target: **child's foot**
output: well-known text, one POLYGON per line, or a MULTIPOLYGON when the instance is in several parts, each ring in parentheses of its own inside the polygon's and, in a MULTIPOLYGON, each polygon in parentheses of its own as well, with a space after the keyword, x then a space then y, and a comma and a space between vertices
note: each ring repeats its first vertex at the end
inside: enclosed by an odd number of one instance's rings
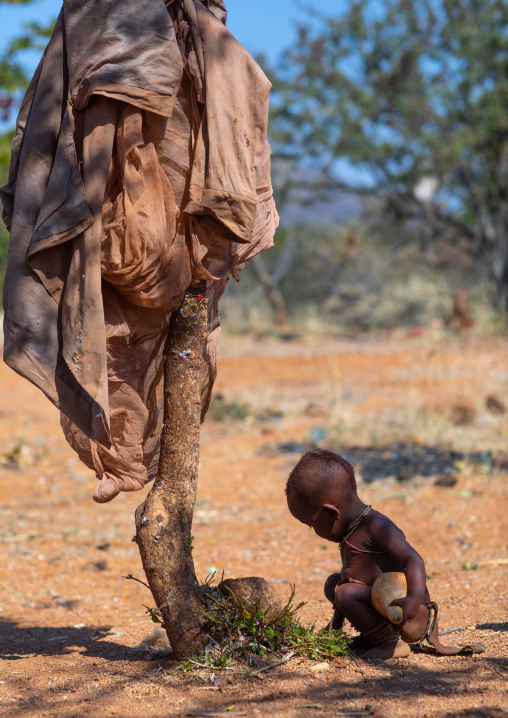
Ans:
POLYGON ((372 643, 363 633, 352 638, 348 644, 348 649, 355 651, 366 651, 372 647, 372 643))
POLYGON ((343 628, 344 622, 344 617, 336 608, 331 621, 326 625, 325 630, 331 630, 329 629, 340 630, 343 628))
POLYGON ((344 622, 345 620, 343 615, 336 609, 335 608, 331 623, 331 627, 335 630, 340 630, 343 628, 344 622))
POLYGON ((365 652, 362 657, 364 659, 378 659, 385 660, 393 658, 404 658, 409 656, 411 652, 409 645, 399 638, 396 643, 385 646, 374 646, 365 652))

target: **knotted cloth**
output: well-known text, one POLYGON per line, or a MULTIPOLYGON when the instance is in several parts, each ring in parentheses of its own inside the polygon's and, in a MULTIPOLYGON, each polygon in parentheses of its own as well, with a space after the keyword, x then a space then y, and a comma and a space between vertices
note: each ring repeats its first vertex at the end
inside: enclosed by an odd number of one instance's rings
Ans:
POLYGON ((201 378, 202 410, 206 414, 216 373, 219 348, 219 303, 229 275, 271 244, 278 221, 270 180, 270 149, 266 139, 270 82, 256 63, 225 27, 226 13, 222 0, 107 0, 65 0, 52 37, 23 100, 14 135, 8 184, 2 189, 3 217, 10 234, 4 297, 4 359, 10 367, 37 385, 61 411, 64 435, 86 465, 94 469, 100 481, 93 496, 99 502, 109 501, 120 492, 140 489, 156 475, 163 406, 162 351, 172 311, 178 307, 193 277, 207 280, 209 327, 201 378))

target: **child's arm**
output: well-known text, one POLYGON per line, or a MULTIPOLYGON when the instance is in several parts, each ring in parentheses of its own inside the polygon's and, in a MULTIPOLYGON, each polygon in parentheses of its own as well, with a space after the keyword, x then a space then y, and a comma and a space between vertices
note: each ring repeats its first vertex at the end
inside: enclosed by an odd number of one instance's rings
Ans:
POLYGON ((425 594, 426 584, 426 573, 423 559, 407 541, 402 533, 391 520, 381 515, 373 518, 369 524, 369 533, 372 541, 385 550, 405 568, 408 587, 408 593, 406 598, 394 600, 391 604, 400 606, 403 611, 403 623, 414 618, 418 612, 425 594))

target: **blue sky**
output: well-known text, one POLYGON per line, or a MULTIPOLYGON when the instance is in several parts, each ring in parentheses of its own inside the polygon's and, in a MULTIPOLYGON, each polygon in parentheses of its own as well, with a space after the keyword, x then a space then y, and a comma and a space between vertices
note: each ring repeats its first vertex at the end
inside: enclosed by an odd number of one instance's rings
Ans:
MULTIPOLYGON (((294 21, 302 14, 301 3, 297 0, 231 0, 225 1, 229 12, 228 26, 235 36, 251 53, 264 52, 270 59, 274 59, 283 48, 290 44, 294 36, 294 21)), ((0 52, 9 41, 21 32, 23 21, 45 20, 58 14, 62 3, 58 0, 36 0, 29 5, 11 6, 0 3, 0 28, 1 26, 0 52)), ((342 1, 312 0, 311 4, 317 11, 335 11, 342 1)), ((37 63, 37 58, 31 57, 26 61, 34 70, 37 63)))
MULTIPOLYGON (((312 6, 313 10, 327 14, 334 14, 344 8, 347 0, 225 0, 228 10, 228 27, 236 37, 251 54, 263 53, 271 60, 275 60, 281 51, 290 45, 295 36, 295 22, 305 15, 304 6, 312 6)), ((9 41, 23 32, 22 23, 35 20, 45 23, 49 18, 57 16, 62 4, 61 0, 35 0, 27 5, 6 5, 0 0, 0 55, 9 41)), ((29 74, 34 72, 39 59, 39 53, 24 53, 23 60, 29 74)), ((5 123, 0 122, 0 133, 12 128, 13 118, 5 123)))

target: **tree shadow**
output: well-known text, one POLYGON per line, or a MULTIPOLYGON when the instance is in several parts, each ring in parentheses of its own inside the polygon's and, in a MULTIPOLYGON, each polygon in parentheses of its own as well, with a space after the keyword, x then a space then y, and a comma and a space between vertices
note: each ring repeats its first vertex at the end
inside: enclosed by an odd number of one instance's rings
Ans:
MULTIPOLYGON (((433 445, 425 445, 409 442, 394 442, 380 446, 363 447, 351 446, 342 447, 341 455, 355 465, 363 480, 368 483, 394 476, 399 482, 404 483, 417 476, 427 478, 439 476, 440 480, 436 482, 438 486, 451 487, 456 484, 457 462, 465 461, 474 466, 490 472, 499 471, 504 472, 508 471, 508 461, 490 451, 460 452, 433 445)), ((258 449, 259 455, 300 454, 317 449, 317 443, 283 442, 275 445, 267 444, 258 449)))
POLYGON ((485 623, 477 625, 477 629, 482 630, 490 630, 498 632, 504 632, 508 631, 508 622, 501 623, 501 622, 496 623, 495 621, 490 623, 485 623))
MULTIPOLYGON (((266 681, 256 695, 252 695, 247 682, 240 694, 226 687, 225 694, 189 692, 188 676, 182 676, 181 688, 186 690, 179 695, 185 696, 184 715, 217 713, 227 715, 232 703, 247 715, 281 714, 314 715, 314 709, 319 709, 317 715, 330 718, 339 712, 383 718, 395 709, 402 715, 405 707, 414 706, 414 700, 439 699, 443 701, 441 710, 432 712, 433 718, 499 718, 504 714, 491 698, 487 704, 455 710, 445 700, 449 698, 464 696, 464 691, 474 677, 478 701, 493 679, 493 671, 481 672, 480 667, 494 668, 505 659, 481 658, 472 659, 458 658, 454 667, 444 666, 438 657, 430 667, 414 666, 412 672, 403 666, 389 665, 389 671, 368 675, 371 667, 379 668, 379 664, 361 663, 365 673, 359 681, 351 682, 351 672, 344 670, 346 664, 332 665, 326 682, 303 676, 301 670, 294 670, 289 666, 276 670, 266 681)), ((93 680, 104 668, 98 668, 80 676, 80 695, 68 696, 66 701, 63 694, 72 689, 75 679, 71 671, 65 670, 66 677, 57 694, 49 687, 38 694, 37 705, 48 711, 59 711, 61 715, 81 715, 93 696, 95 715, 102 715, 105 706, 112 707, 123 694, 126 685, 141 681, 161 685, 156 678, 158 668, 170 667, 164 660, 160 666, 132 666, 127 675, 113 664, 109 676, 123 676, 123 682, 97 687, 93 680)), ((34 629, 20 629, 10 622, 4 622, 0 628, 7 627, 8 637, 2 636, 2 644, 18 637, 20 649, 12 652, 22 654, 30 652, 25 648, 34 638, 67 631, 65 644, 57 647, 46 641, 48 655, 64 654, 71 645, 92 646, 90 655, 117 660, 135 655, 138 661, 143 660, 138 650, 105 643, 94 637, 96 631, 104 631, 103 635, 108 636, 109 627, 81 629, 34 629)), ((13 718, 29 715, 34 704, 27 699, 14 702, 10 707, 13 718)), ((17 690, 16 678, 12 680, 12 690, 17 690)), ((156 692, 154 699, 159 700, 164 695, 156 692)), ((421 703, 422 715, 426 704, 421 703)))
POLYGON ((3 620, 0 624, 0 656, 2 660, 20 660, 33 655, 55 656, 60 655, 68 655, 74 653, 76 648, 84 648, 80 655, 90 657, 101 658, 111 661, 142 660, 147 654, 144 648, 126 646, 119 643, 104 640, 113 635, 111 626, 77 627, 68 626, 59 628, 42 626, 22 627, 13 621, 3 620))
MULTIPOLYGON (((456 667, 444 669, 438 657, 434 666, 427 668, 421 666, 410 672, 402 666, 391 666, 385 675, 368 676, 369 662, 361 666, 367 671, 359 681, 353 683, 345 670, 332 668, 336 675, 324 684, 320 681, 309 680, 302 683, 302 673, 286 670, 280 675, 274 677, 276 685, 266 683, 264 694, 242 700, 235 696, 237 710, 257 708, 262 715, 269 705, 269 712, 273 715, 294 711, 299 715, 311 715, 315 712, 307 709, 319 709, 319 716, 335 716, 340 712, 381 718, 386 715, 387 705, 382 706, 379 702, 389 700, 391 709, 397 707, 399 713, 406 707, 414 706, 415 699, 446 698, 464 696, 464 687, 470 685, 473 673, 477 679, 480 666, 492 667, 503 660, 485 658, 473 660, 463 658, 458 660, 456 667)), ((496 706, 495 702, 475 707, 471 706, 455 711, 443 701, 443 708, 438 712, 432 711, 433 718, 492 718, 502 718, 501 699, 496 706)), ((225 695, 214 694, 196 698, 192 711, 225 712, 233 700, 225 691, 225 695)), ((493 673, 489 672, 489 679, 481 678, 479 682, 479 691, 483 691, 483 684, 493 680, 493 673)), ((425 704, 421 703, 422 715, 427 712, 425 704)))

